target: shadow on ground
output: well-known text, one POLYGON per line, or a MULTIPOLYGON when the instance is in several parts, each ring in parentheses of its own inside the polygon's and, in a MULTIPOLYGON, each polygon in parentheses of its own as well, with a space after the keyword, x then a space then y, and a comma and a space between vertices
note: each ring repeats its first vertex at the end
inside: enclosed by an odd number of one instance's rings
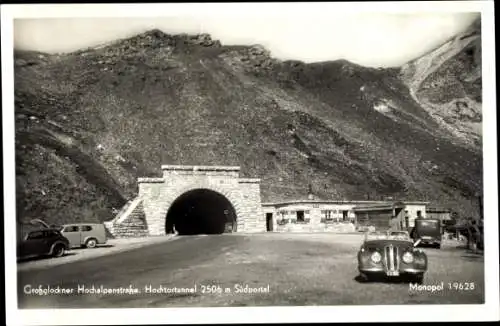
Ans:
POLYGON ((366 279, 360 275, 358 274, 354 279, 356 282, 361 283, 378 283, 399 284, 407 284, 412 282, 408 279, 409 278, 403 276, 397 277, 387 277, 384 275, 375 275, 370 277, 370 279, 366 279))
POLYGON ((78 250, 76 251, 83 250, 91 250, 101 248, 110 248, 114 247, 114 245, 108 244, 104 244, 102 245, 98 245, 94 248, 87 248, 83 246, 81 247, 77 247, 71 249, 73 250, 78 250))
POLYGON ((474 253, 473 251, 467 251, 465 254, 461 255, 461 257, 468 261, 479 261, 484 259, 484 256, 482 252, 478 253, 474 253))
POLYGON ((55 259, 70 256, 76 255, 76 253, 72 252, 67 252, 61 257, 43 256, 34 257, 26 258, 20 258, 16 261, 19 263, 25 263, 33 261, 37 261, 51 259, 55 259))
POLYGON ((437 245, 429 244, 417 244, 419 245, 415 248, 424 248, 439 249, 441 249, 436 246, 437 245))

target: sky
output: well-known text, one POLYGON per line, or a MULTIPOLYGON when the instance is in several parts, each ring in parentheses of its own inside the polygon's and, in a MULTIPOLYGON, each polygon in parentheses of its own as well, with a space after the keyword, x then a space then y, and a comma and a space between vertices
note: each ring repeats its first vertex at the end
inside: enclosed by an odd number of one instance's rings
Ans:
POLYGON ((301 14, 293 13, 268 13, 261 15, 240 13, 228 15, 206 14, 196 14, 166 15, 162 17, 121 17, 111 18, 101 17, 18 19, 14 20, 14 48, 54 53, 68 52, 126 37, 156 28, 168 33, 207 33, 224 44, 260 44, 269 49, 274 57, 285 60, 291 59, 312 62, 345 59, 365 66, 378 67, 399 66, 419 56, 449 39, 469 26, 481 14, 464 12, 394 13, 374 12, 324 13, 320 14, 308 13, 301 14))

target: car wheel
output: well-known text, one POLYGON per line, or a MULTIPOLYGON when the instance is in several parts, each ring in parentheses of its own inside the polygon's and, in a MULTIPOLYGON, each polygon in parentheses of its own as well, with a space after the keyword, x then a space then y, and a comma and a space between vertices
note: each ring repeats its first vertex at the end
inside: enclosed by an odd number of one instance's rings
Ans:
POLYGON ((86 247, 89 248, 95 248, 97 244, 97 243, 96 239, 95 239, 91 238, 93 239, 88 239, 85 244, 86 247))
POLYGON ((54 257, 62 257, 65 253, 65 249, 64 245, 60 244, 57 244, 53 249, 52 253, 54 257))

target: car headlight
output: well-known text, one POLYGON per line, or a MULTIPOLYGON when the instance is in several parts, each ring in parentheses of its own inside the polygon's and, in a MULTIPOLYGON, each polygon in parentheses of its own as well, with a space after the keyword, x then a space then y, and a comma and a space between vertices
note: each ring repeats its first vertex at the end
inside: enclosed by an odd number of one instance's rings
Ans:
POLYGON ((409 264, 413 262, 414 261, 414 257, 412 253, 410 252, 405 252, 402 257, 403 262, 407 264, 409 264))
POLYGON ((382 257, 380 253, 378 252, 374 252, 371 256, 371 260, 375 263, 379 263, 381 261, 382 257))

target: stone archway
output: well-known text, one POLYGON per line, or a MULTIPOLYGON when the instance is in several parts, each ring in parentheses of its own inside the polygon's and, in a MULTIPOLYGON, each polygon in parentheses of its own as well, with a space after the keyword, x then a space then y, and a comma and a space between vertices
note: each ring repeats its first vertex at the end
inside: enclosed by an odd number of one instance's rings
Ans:
POLYGON ((232 203, 228 198, 219 192, 211 189, 203 188, 188 190, 175 199, 170 206, 167 212, 165 220, 165 231, 167 234, 176 232, 180 235, 211 234, 218 234, 235 232, 237 228, 237 213, 232 203))
POLYGON ((139 193, 137 197, 129 203, 113 221, 109 222, 107 227, 116 233, 122 233, 134 229, 139 229, 151 236, 161 236, 172 232, 176 223, 178 224, 176 230, 186 234, 217 234, 225 231, 240 232, 264 232, 266 227, 261 205, 260 190, 260 179, 250 178, 240 178, 239 173, 240 167, 228 166, 202 166, 162 165, 163 177, 147 178, 138 178, 139 193), (232 225, 221 232, 223 219, 222 214, 232 220, 232 225), (203 207, 209 207, 209 214, 203 213, 203 207), (184 216, 188 222, 183 222, 180 216, 184 216), (193 211, 189 211, 189 205, 194 206, 193 211), (212 218, 207 217, 211 213, 212 218))

